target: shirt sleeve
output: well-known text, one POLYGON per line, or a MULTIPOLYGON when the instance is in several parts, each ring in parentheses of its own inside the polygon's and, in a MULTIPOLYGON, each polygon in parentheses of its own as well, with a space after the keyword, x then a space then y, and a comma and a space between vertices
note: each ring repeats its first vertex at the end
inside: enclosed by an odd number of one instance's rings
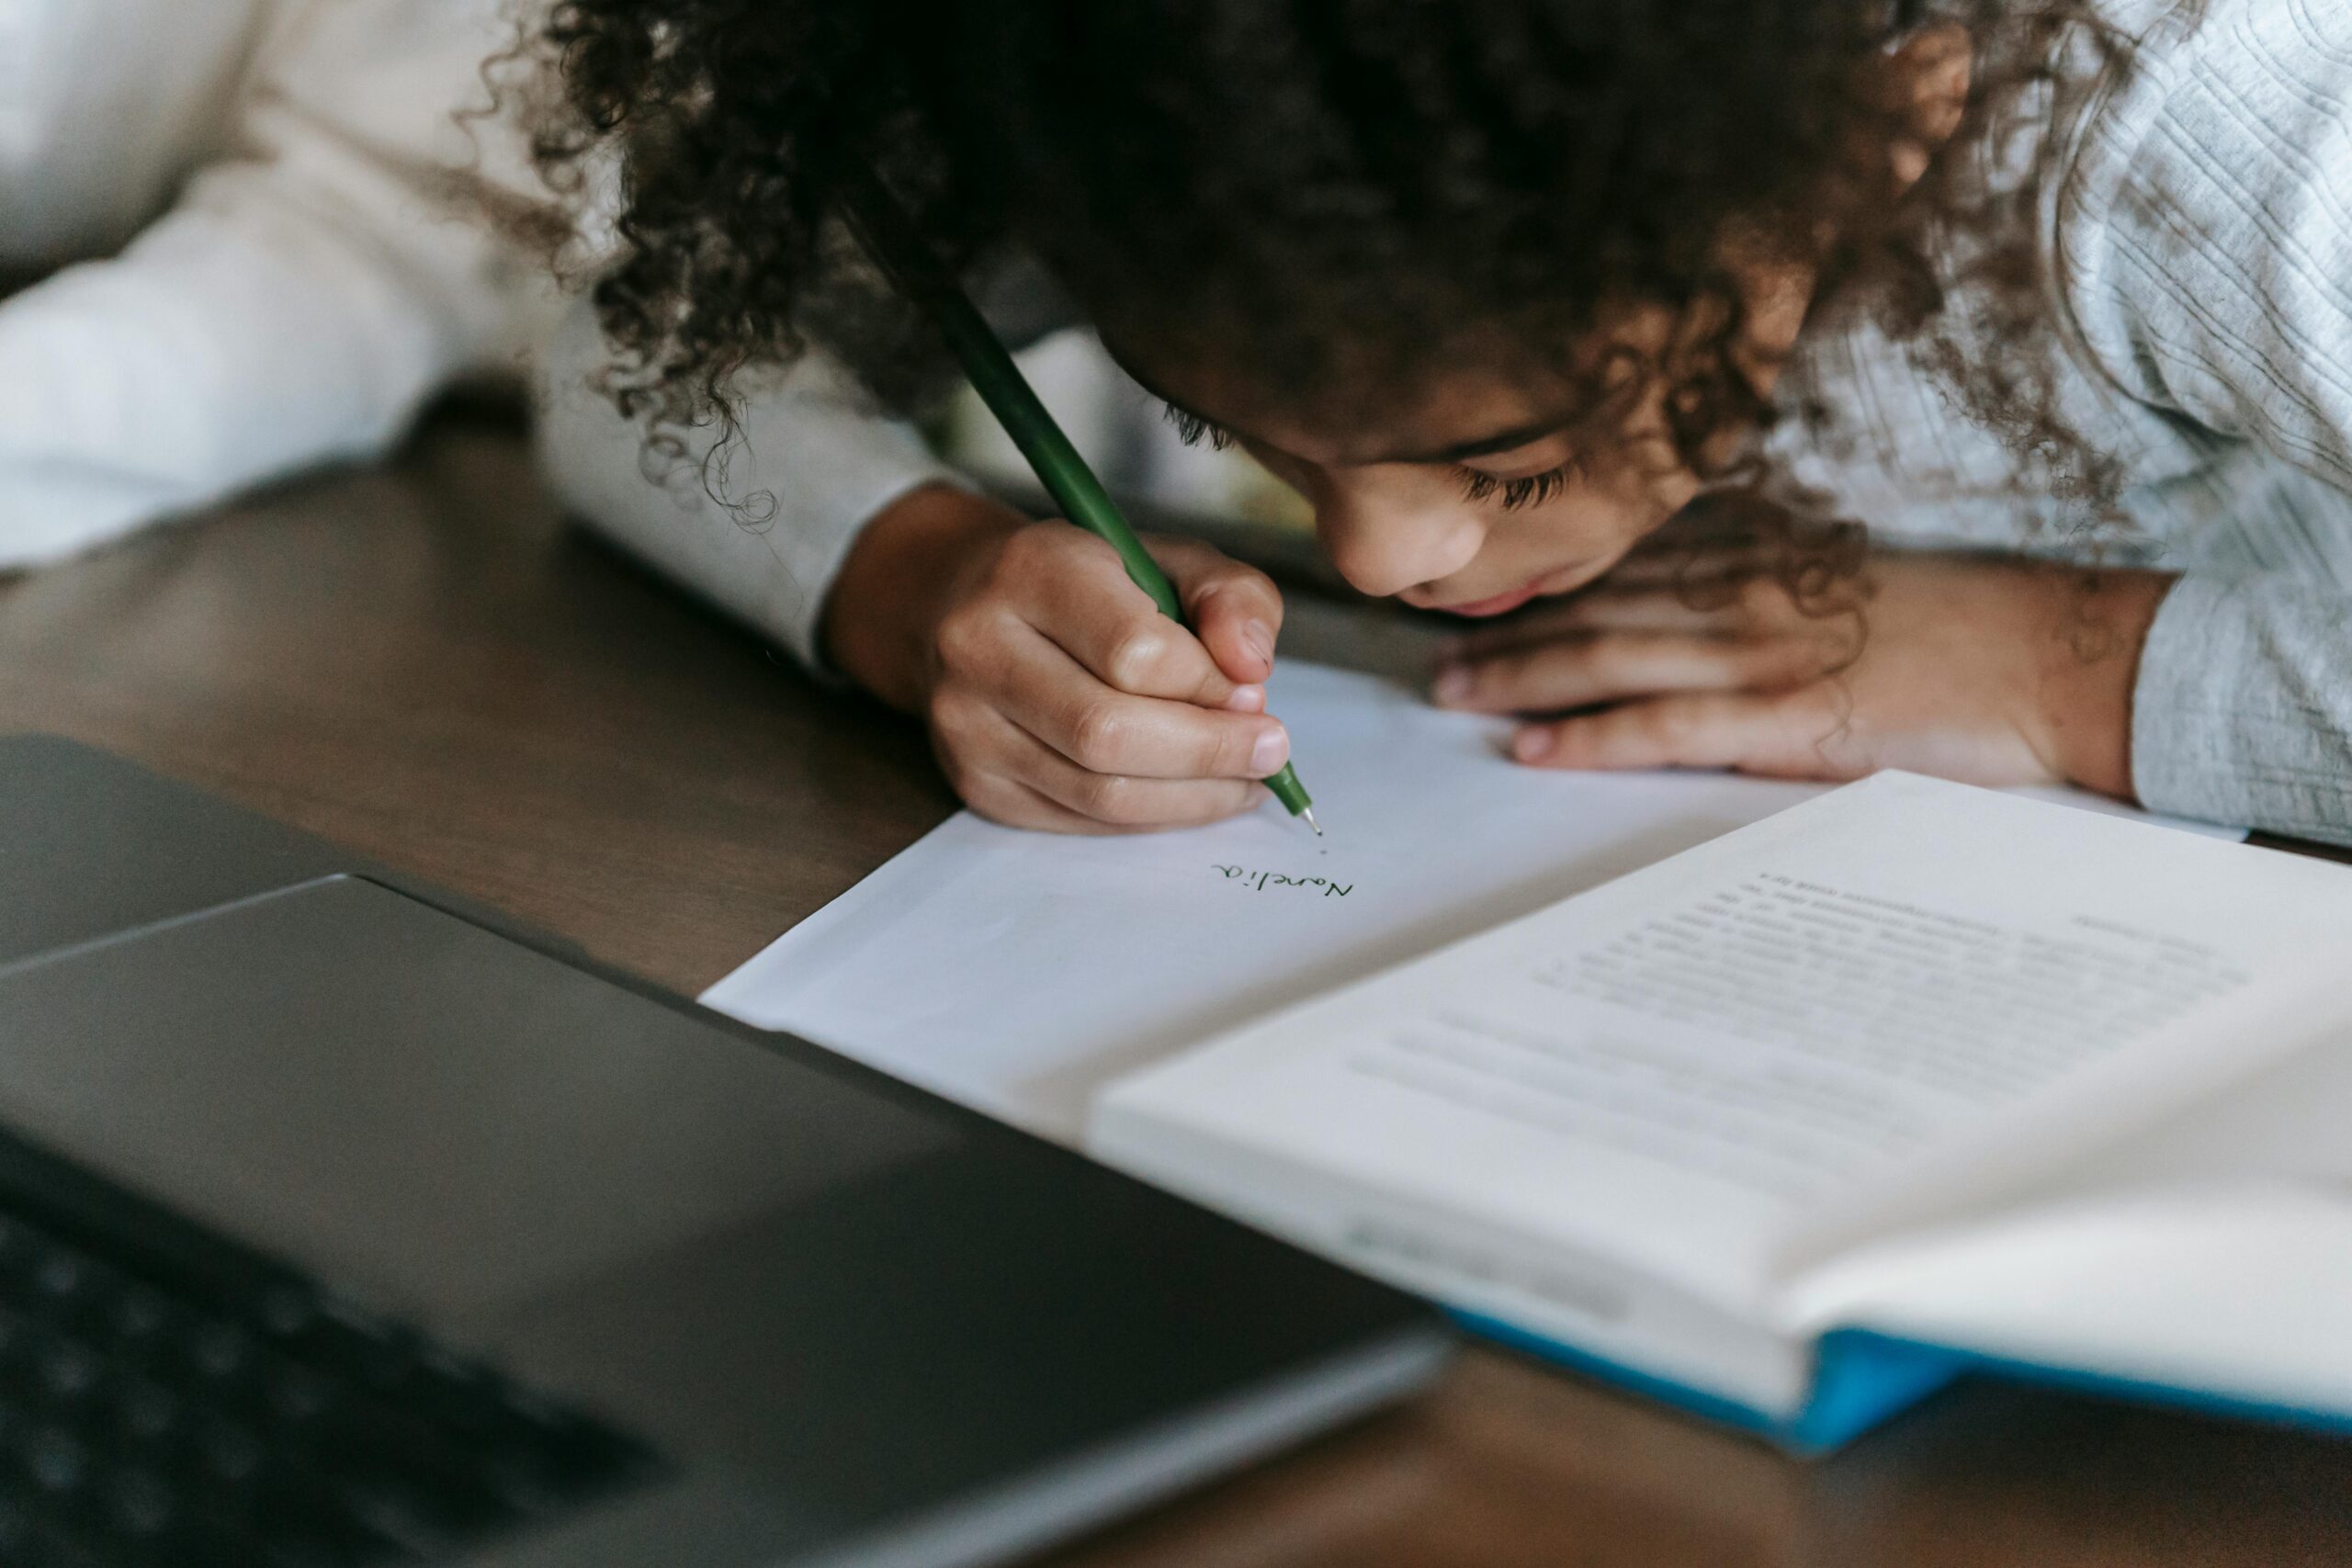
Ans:
POLYGON ((420 403, 451 377, 514 356, 526 271, 481 219, 476 197, 487 181, 520 176, 519 147, 456 122, 458 109, 487 99, 481 64, 500 41, 498 0, 309 0, 278 7, 235 92, 228 147, 190 178, 178 201, 115 258, 73 266, 0 303, 0 569, 55 558, 300 467, 379 454, 402 433, 420 403))
MULTIPOLYGON (((2222 0, 2210 7, 2179 7, 2163 30, 2143 40, 2122 89, 2088 120, 2058 231, 2062 277, 2075 327, 2091 356, 2131 396, 2261 448, 2338 491, 2352 493, 2352 7, 2314 0, 2222 0)), ((2185 576, 2163 604, 2143 654, 2134 694, 2132 770, 2141 800, 2154 809, 2352 843, 2352 595, 2332 576, 2319 571, 2185 576)), ((2282 556, 2352 558, 2352 551, 2288 550, 2282 556)), ((2312 525, 2340 529, 2346 512, 2312 525)))
POLYGON ((842 368, 819 353, 807 354, 779 378, 745 398, 739 441, 713 461, 712 433, 690 430, 683 451, 650 446, 645 426, 625 420, 594 383, 609 352, 585 299, 571 309, 542 356, 539 436, 543 466, 558 497, 579 519, 658 571, 782 645, 814 672, 826 671, 819 639, 825 599, 860 528, 895 498, 927 483, 971 484, 960 472, 934 457, 912 426, 874 412, 842 368))

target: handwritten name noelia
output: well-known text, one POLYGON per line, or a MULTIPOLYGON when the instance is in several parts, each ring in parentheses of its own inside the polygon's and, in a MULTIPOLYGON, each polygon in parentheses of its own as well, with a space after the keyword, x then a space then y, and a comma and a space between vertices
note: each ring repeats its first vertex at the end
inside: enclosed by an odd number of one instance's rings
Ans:
POLYGON ((1352 884, 1343 884, 1319 876, 1296 876, 1230 864, 1216 864, 1212 867, 1224 880, 1261 892, 1278 887, 1320 888, 1322 897, 1347 897, 1352 890, 1352 884))

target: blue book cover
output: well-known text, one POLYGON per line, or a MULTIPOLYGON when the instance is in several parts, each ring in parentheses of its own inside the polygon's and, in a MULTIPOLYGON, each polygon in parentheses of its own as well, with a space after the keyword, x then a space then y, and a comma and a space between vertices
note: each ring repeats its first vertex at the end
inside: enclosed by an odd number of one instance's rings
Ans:
POLYGON ((1457 1310, 1452 1315, 1471 1333, 1724 1427, 1755 1434, 1795 1453, 1813 1456, 1841 1447, 1966 1375, 1984 1375, 2033 1385, 2185 1409, 2203 1414, 2352 1435, 2352 1413, 2244 1398, 2080 1369, 2040 1365, 1859 1329, 1837 1329, 1818 1341, 1810 1397, 1794 1416, 1775 1413, 1594 1355, 1496 1318, 1457 1310))

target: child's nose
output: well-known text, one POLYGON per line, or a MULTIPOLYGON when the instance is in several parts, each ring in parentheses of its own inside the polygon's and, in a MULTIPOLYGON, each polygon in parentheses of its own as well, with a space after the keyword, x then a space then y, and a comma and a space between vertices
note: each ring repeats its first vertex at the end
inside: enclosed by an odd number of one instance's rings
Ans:
POLYGON ((1487 525, 1455 497, 1387 493, 1378 488, 1351 486, 1327 490, 1317 500, 1317 527, 1332 562, 1350 584, 1369 596, 1386 597, 1448 576, 1466 566, 1483 547, 1487 525))

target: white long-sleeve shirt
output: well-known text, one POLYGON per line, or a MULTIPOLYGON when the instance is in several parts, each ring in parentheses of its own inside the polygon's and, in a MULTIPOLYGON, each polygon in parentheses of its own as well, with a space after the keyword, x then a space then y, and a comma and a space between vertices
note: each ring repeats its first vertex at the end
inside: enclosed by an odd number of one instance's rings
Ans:
POLYGON ((499 0, 0 0, 0 283, 32 281, 0 302, 0 570, 55 558, 292 469, 381 452, 435 389, 463 372, 513 364, 522 342, 529 268, 489 231, 462 186, 515 178, 515 150, 494 131, 469 132, 455 121, 459 108, 487 101, 481 63, 504 41, 499 0))
MULTIPOLYGON (((2139 40, 2131 71, 2087 83, 2052 112, 2064 177, 2039 237, 2051 261, 2049 369, 2057 408, 2088 445, 2117 458, 2139 558, 2186 571, 2154 621, 2136 680, 2132 754, 2136 793, 2154 809, 2352 842, 2352 3, 2326 0, 2104 0, 2112 19, 2139 40)), ((882 501, 943 472, 904 427, 857 411, 826 367, 809 362, 752 402, 731 489, 774 495, 775 518, 755 535, 684 487, 653 488, 639 473, 636 437, 581 388, 600 352, 593 329, 579 321, 548 367, 548 467, 576 512, 808 657, 830 583, 857 530, 882 501)), ((1776 464, 1886 539, 2066 552, 2081 522, 2035 462, 1954 410, 1947 383, 1867 322, 1812 334, 1781 388, 1790 408, 1815 400, 1838 414, 1831 440, 1786 420, 1770 444, 1776 464)))

